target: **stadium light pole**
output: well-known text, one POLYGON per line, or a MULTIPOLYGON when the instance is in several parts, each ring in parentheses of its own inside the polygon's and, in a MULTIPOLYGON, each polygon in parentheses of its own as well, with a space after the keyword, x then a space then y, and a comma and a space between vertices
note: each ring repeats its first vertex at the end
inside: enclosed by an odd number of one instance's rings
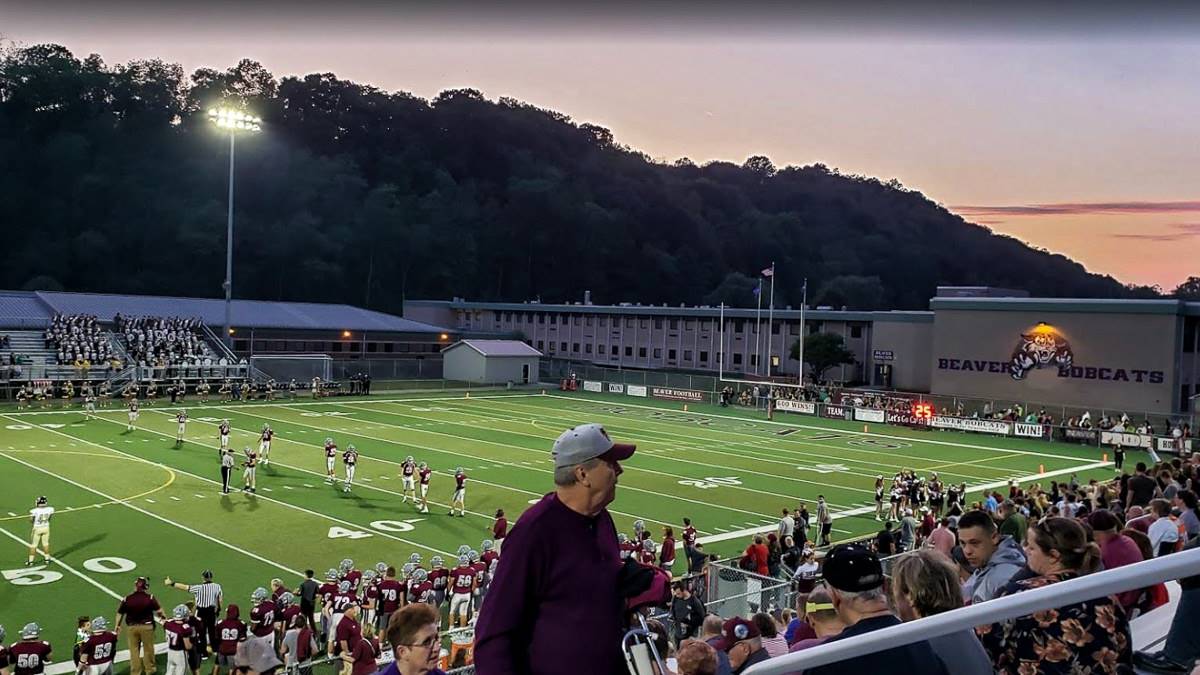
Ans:
POLYGON ((239 110, 221 107, 209 109, 208 114, 210 120, 219 128, 229 133, 229 172, 226 271, 223 287, 225 292, 225 320, 223 340, 232 352, 231 321, 233 231, 235 139, 238 133, 255 133, 261 131, 262 119, 239 110))

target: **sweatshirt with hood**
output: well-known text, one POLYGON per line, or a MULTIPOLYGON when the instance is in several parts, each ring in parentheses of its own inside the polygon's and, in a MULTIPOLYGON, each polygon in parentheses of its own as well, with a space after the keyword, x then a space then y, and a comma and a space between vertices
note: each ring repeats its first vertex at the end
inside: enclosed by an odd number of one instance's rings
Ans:
POLYGON ((1026 564, 1024 552, 1011 536, 1002 536, 997 548, 984 566, 974 571, 964 586, 965 599, 973 604, 987 601, 996 597, 1005 586, 1026 564))

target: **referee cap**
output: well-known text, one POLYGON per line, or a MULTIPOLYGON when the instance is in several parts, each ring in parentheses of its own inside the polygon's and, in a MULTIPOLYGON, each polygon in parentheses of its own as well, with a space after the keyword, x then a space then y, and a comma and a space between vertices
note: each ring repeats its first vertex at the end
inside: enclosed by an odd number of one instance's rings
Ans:
POLYGON ((213 577, 213 571, 206 569, 201 574, 202 578, 210 582, 213 577))

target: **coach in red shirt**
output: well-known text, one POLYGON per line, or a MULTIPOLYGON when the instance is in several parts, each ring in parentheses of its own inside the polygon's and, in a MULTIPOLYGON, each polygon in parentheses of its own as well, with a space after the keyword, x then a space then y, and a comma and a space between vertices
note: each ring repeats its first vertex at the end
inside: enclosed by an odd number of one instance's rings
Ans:
POLYGON ((555 490, 523 513, 509 534, 476 626, 475 664, 478 672, 490 675, 558 675, 568 668, 572 675, 613 675, 627 672, 620 649, 624 600, 617 581, 621 566, 615 526, 606 506, 613 501, 622 462, 634 454, 635 445, 614 443, 600 424, 585 424, 565 431, 556 441, 553 448, 555 490))
POLYGON ((492 535, 497 551, 501 548, 502 541, 507 535, 508 527, 508 523, 505 517, 503 509, 498 509, 495 515, 495 519, 492 530, 492 535))

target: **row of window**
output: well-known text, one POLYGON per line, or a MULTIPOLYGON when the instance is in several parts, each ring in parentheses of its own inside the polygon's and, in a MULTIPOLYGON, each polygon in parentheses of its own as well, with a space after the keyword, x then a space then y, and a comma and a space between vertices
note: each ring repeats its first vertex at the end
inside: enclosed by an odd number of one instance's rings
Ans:
MULTIPOLYGON (((359 341, 314 341, 292 340, 262 340, 254 339, 252 352, 284 353, 358 353, 363 351, 363 343, 359 341)), ((415 343, 373 342, 367 341, 365 353, 406 354, 414 353, 419 354, 438 353, 444 345, 433 343, 415 343)), ((236 352, 247 353, 251 351, 251 341, 247 339, 234 339, 234 348, 236 352)))
MULTIPOLYGON (((549 354, 564 353, 568 351, 568 343, 551 341, 547 344, 546 340, 538 340, 535 345, 538 350, 549 354)), ((601 343, 596 345, 596 354, 603 356, 608 350, 611 360, 619 360, 621 356, 621 346, 617 344, 608 345, 601 343)), ((637 358, 647 358, 652 354, 653 359, 662 359, 663 348, 636 347, 637 358)), ((709 361, 709 350, 698 350, 699 364, 707 365, 709 361)), ((678 351, 673 348, 667 348, 667 363, 676 363, 678 351)), ((684 363, 692 362, 694 353, 691 349, 682 350, 684 363)), ((733 365, 741 365, 743 361, 743 354, 734 352, 731 356, 733 365)), ((624 357, 633 358, 635 347, 627 344, 624 348, 624 357)), ((592 343, 583 343, 583 354, 593 354, 592 343)), ((570 344, 572 353, 580 354, 581 343, 575 342, 570 344)), ((753 354, 749 356, 750 366, 758 366, 758 356, 753 354)))
MULTIPOLYGON (((495 312, 495 328, 500 328, 506 324, 514 325, 533 324, 544 324, 555 325, 568 325, 592 327, 597 320, 599 327, 609 327, 610 317, 606 315, 568 315, 562 316, 552 313, 518 312, 495 312)), ((670 330, 679 330, 681 322, 685 330, 695 330, 698 320, 682 320, 675 318, 644 318, 624 317, 624 328, 654 329, 661 330, 665 325, 670 330)), ((801 325, 797 322, 786 322, 780 321, 771 323, 771 334, 776 335, 781 334, 782 326, 786 325, 789 334, 799 336, 801 325)), ((756 332, 755 327, 756 322, 744 319, 736 319, 731 321, 734 333, 756 332)), ((849 338, 860 340, 863 336, 863 325, 851 324, 849 338)), ((822 321, 807 322, 808 334, 814 334, 822 331, 822 321)), ((700 330, 712 330, 715 321, 703 318, 699 323, 700 330)), ((610 324, 614 328, 621 328, 622 317, 613 316, 610 324)), ((475 322, 481 320, 478 312, 475 312, 475 322)))

